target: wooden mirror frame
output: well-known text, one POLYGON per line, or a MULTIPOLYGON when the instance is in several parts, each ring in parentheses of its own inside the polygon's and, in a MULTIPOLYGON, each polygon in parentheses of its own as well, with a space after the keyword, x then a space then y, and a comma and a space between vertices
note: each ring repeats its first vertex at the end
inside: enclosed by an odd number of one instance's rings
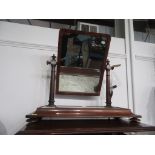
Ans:
MULTIPOLYGON (((99 96, 100 94, 102 84, 104 73, 106 66, 106 62, 108 54, 111 39, 110 35, 106 34, 90 32, 86 32, 74 30, 62 29, 60 29, 59 34, 58 49, 57 64, 56 81, 56 94, 65 95, 74 95, 91 96, 99 96), (61 64, 60 59, 61 61, 61 55, 62 43, 63 35, 67 34, 69 33, 85 35, 88 35, 96 37, 102 36, 106 38, 106 45, 104 53, 104 56, 101 69, 100 70, 100 75, 99 80, 98 91, 94 93, 82 92, 78 92, 64 91, 60 91, 59 88, 59 80, 61 68, 61 64)), ((80 67, 78 70, 76 67, 76 72, 84 74, 84 72, 88 72, 86 73, 91 74, 90 69, 85 69, 81 70, 80 67)), ((65 72, 75 73, 75 70, 73 67, 68 67, 68 69, 66 70, 62 70, 65 72)))

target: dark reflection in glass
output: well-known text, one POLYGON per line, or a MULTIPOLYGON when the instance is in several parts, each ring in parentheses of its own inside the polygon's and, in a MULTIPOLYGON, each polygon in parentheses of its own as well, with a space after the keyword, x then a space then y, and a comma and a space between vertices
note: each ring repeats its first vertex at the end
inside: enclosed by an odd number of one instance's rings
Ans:
POLYGON ((104 53, 106 45, 106 38, 102 36, 93 36, 82 34, 67 34, 63 36, 62 40, 61 59, 61 66, 76 67, 87 68, 100 69, 101 66, 103 61, 104 53))

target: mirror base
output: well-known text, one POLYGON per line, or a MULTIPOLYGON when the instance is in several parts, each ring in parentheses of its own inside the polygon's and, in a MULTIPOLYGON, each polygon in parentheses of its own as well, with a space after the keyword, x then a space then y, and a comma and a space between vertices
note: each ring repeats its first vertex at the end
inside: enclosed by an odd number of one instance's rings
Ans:
POLYGON ((142 117, 140 115, 136 115, 132 113, 130 109, 123 108, 117 107, 112 107, 96 106, 98 107, 90 106, 86 107, 74 106, 55 106, 51 107, 47 106, 44 106, 37 108, 37 110, 33 113, 26 116, 28 118, 43 118, 60 119, 93 119, 91 118, 98 119, 105 119, 122 118, 136 118, 131 120, 135 120, 142 117))

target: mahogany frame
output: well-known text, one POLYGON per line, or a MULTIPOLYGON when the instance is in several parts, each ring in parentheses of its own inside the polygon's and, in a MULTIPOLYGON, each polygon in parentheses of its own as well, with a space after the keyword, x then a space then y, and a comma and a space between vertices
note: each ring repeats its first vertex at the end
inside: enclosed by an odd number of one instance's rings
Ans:
MULTIPOLYGON (((57 64, 56 81, 56 94, 65 95, 74 95, 91 96, 99 96, 100 94, 101 89, 102 85, 103 78, 105 69, 106 69, 106 62, 108 54, 111 39, 110 35, 106 34, 90 32, 86 32, 74 30, 62 29, 60 29, 59 34, 58 49, 57 64), (102 68, 100 70, 100 76, 99 80, 98 91, 94 93, 81 92, 61 91, 59 89, 59 81, 60 71, 62 70, 61 63, 61 57, 62 41, 63 35, 68 34, 66 33, 70 33, 79 34, 88 35, 97 37, 102 36, 106 38, 106 46, 104 54, 104 56, 102 64, 102 68)), ((84 71, 86 71, 85 73, 90 72, 89 69, 81 69, 81 70, 76 68, 76 70, 78 73, 83 75, 84 73, 84 71)), ((75 68, 71 67, 68 67, 68 71, 67 72, 73 73, 75 72, 75 68)))

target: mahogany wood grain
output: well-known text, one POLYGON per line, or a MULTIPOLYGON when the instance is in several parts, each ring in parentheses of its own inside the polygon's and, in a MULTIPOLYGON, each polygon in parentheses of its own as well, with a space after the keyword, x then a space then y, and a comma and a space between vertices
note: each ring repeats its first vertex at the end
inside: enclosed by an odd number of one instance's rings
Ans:
POLYGON ((115 107, 80 107, 72 107, 58 106, 53 107, 43 106, 44 107, 39 107, 35 112, 26 116, 28 118, 38 118, 48 117, 55 118, 99 118, 120 117, 124 117, 133 118, 131 117, 139 118, 140 116, 133 114, 130 109, 115 107))
POLYGON ((82 134, 86 135, 95 134, 123 134, 133 132, 144 132, 155 131, 155 126, 151 126, 138 122, 132 122, 128 120, 116 119, 109 119, 104 120, 43 120, 41 121, 28 123, 28 124, 16 134, 21 135, 21 134, 30 135, 52 135, 56 134, 58 135, 63 134, 67 135, 72 134, 82 134))

